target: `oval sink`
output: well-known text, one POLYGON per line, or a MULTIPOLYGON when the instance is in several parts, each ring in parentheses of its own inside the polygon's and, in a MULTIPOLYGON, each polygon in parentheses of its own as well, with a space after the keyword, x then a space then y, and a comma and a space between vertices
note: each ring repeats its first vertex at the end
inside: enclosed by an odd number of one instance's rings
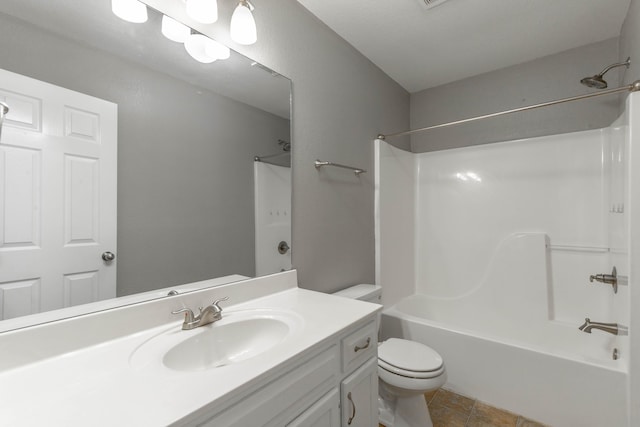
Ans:
POLYGON ((159 360, 164 367, 179 371, 198 371, 222 367, 238 363, 250 359, 267 351, 285 340, 296 329, 300 320, 293 314, 263 310, 249 310, 224 313, 220 321, 188 331, 182 331, 178 325, 155 336, 137 348, 130 359, 132 366, 143 367, 156 364, 159 360))
POLYGON ((199 333, 181 342, 169 350, 163 358, 164 365, 172 369, 181 370, 200 370, 223 366, 245 360, 260 354, 276 345, 286 337, 289 331, 287 324, 273 318, 259 318, 257 319, 248 319, 226 324, 216 323, 199 328, 199 333))

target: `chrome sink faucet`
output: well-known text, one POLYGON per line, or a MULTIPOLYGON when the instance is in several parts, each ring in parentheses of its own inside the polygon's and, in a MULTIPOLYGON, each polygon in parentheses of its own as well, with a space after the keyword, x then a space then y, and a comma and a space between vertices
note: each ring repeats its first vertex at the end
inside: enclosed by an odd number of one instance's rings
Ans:
POLYGON ((591 333, 591 329, 596 329, 604 331, 614 335, 628 335, 628 329, 626 326, 620 325, 616 323, 608 323, 592 322, 589 318, 585 318, 585 323, 579 327, 580 330, 587 333, 591 333))
POLYGON ((216 300, 210 305, 203 309, 201 306, 199 309, 199 313, 196 317, 190 308, 183 308, 176 311, 172 311, 172 314, 178 314, 185 313, 185 319, 182 325, 182 330, 189 330, 212 323, 213 323, 222 319, 222 309, 219 305, 220 302, 228 300, 228 297, 216 300))

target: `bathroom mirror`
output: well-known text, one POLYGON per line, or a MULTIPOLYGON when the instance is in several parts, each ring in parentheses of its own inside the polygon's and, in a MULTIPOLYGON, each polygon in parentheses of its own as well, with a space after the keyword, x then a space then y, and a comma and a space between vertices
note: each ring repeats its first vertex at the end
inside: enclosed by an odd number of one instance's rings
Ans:
POLYGON ((148 8, 148 22, 136 24, 122 20, 112 13, 110 0, 3 0, 0 4, 0 86, 0 100, 10 104, 0 139, 1 180, 10 189, 3 194, 3 228, 0 237, 0 320, 0 331, 70 315, 78 314, 166 295, 155 290, 201 281, 197 286, 209 286, 291 268, 290 232, 290 79, 231 50, 229 58, 205 64, 194 60, 181 43, 167 39, 161 32, 163 14, 148 8), (48 236, 59 232, 65 239, 60 246, 74 251, 87 248, 89 255, 66 255, 60 260, 44 249, 48 236), (89 142, 94 152, 48 155, 45 151, 62 139, 68 138, 71 145, 89 142), (117 143, 117 161, 110 167, 94 153, 106 148, 109 137, 117 143), (79 260, 86 256, 108 271, 105 279, 96 273, 98 267, 81 266, 66 272, 68 259, 79 260), (118 224, 110 243, 103 228, 108 204, 118 224), (89 106, 98 103, 114 113, 112 118, 79 104, 70 104, 67 99, 86 99, 89 106), (48 158, 62 158, 58 177, 49 178, 48 158), (96 192, 105 181, 115 192, 112 204, 96 192), (62 135, 48 135, 51 117, 59 121, 62 135), (256 253, 256 239, 267 239, 266 254, 256 253), (64 213, 49 216, 48 209, 57 202, 64 213), (37 254, 25 260, 13 257, 31 252, 37 254), (254 156, 269 157, 269 162, 254 162, 254 156), (56 103, 61 111, 52 113, 50 106, 56 103), (57 190, 47 185, 59 179, 57 190), (114 285, 103 287, 112 275, 114 285), (270 193, 277 182, 277 198, 270 193), (51 286, 45 276, 56 276, 51 286))

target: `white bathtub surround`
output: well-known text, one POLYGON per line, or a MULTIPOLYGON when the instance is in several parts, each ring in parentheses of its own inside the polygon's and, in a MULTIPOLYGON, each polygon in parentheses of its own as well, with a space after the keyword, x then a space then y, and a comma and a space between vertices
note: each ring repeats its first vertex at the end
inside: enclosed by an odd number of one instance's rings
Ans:
POLYGON ((636 95, 627 99, 624 121, 629 124, 626 133, 626 139, 632 142, 627 146, 628 162, 624 175, 627 179, 627 185, 624 192, 628 199, 628 207, 626 215, 629 229, 629 285, 628 290, 630 298, 616 305, 626 309, 630 319, 630 346, 628 353, 630 376, 630 393, 628 397, 631 411, 630 418, 630 426, 640 425, 640 406, 636 403, 640 401, 640 332, 640 293, 640 289, 638 277, 640 277, 640 148, 638 142, 640 138, 640 103, 636 95))
POLYGON ((290 248, 284 253, 279 252, 279 243, 285 241, 287 246, 291 246, 291 168, 260 162, 254 162, 254 199, 255 221, 256 276, 259 276, 292 269, 290 248))
POLYGON ((383 315, 383 337, 400 336, 425 343, 443 355, 449 375, 448 388, 557 427, 614 425, 630 427, 628 381, 634 393, 634 359, 633 310, 628 310, 635 277, 629 249, 629 228, 633 234, 635 220, 629 211, 640 198, 633 186, 633 166, 640 169, 640 162, 634 159, 633 105, 640 101, 639 94, 630 94, 626 113, 611 128, 419 154, 404 153, 378 140, 377 145, 380 182, 377 186, 379 279, 387 302, 396 304, 383 315), (598 322, 609 322, 631 327, 629 336, 616 336, 595 330, 589 334, 577 330, 586 317, 598 322), (630 286, 620 286, 616 295, 610 285, 589 282, 589 275, 610 272, 614 264, 622 278, 628 277, 630 286), (404 259, 407 248, 414 248, 409 260, 404 259), (613 349, 618 349, 619 360, 612 360, 613 349))
MULTIPOLYGON (((360 372, 359 365, 375 357, 375 346, 356 355, 359 359, 349 359, 350 365, 340 368, 340 342, 355 329, 357 334, 375 330, 377 306, 297 288, 297 272, 291 271, 97 313, 0 334, 0 400, 4 403, 0 415, 0 425, 23 426, 80 426, 89 423, 96 426, 161 425, 199 425, 204 422, 232 425, 248 413, 258 417, 251 424, 286 423, 280 416, 288 411, 292 417, 298 414, 288 403, 260 392, 272 383, 288 389, 281 379, 291 380, 290 374, 303 375, 304 383, 290 384, 289 389, 296 391, 305 384, 314 384, 311 390, 301 390, 294 398, 314 410, 304 416, 325 412, 333 417, 341 417, 337 412, 340 382, 351 371, 360 372), (213 369, 193 370, 161 360, 161 350, 155 358, 151 347, 164 344, 161 340, 172 334, 179 338, 201 333, 198 328, 191 331, 180 331, 182 320, 170 312, 183 307, 197 308, 227 295, 230 301, 223 303, 223 322, 230 322, 248 315, 258 315, 278 321, 284 319, 291 329, 279 342, 256 357, 213 369), (238 397, 243 399, 242 411, 230 406, 238 397)), ((358 377, 354 387, 367 383, 366 372, 375 372, 374 365, 358 377)))
MULTIPOLYGON (((429 311, 422 306, 421 295, 416 295, 383 312, 383 337, 398 336, 425 343, 438 351, 446 362, 448 379, 446 387, 457 393, 463 394, 556 427, 574 427, 626 426, 627 370, 611 359, 596 363, 593 358, 586 357, 578 359, 567 357, 565 353, 556 351, 555 345, 565 345, 560 336, 548 337, 547 348, 543 349, 507 339, 497 339, 490 334, 456 325, 455 319, 441 319, 437 321, 424 317, 429 311), (418 316, 412 310, 414 303, 425 313, 418 316)), ((594 338, 604 338, 596 335, 594 330, 594 338)), ((567 327, 567 336, 572 331, 567 327)))
POLYGON ((415 292, 415 270, 417 260, 415 256, 415 236, 417 189, 416 180, 418 173, 418 157, 411 153, 396 149, 384 142, 377 139, 375 149, 375 189, 376 277, 376 284, 393 283, 393 292, 384 292, 382 298, 383 305, 388 306, 415 292))

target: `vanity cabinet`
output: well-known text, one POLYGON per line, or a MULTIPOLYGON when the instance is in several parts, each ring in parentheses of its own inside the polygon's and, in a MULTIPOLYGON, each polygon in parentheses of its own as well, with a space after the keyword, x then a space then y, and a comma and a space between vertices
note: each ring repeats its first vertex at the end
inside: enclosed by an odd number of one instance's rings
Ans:
POLYGON ((195 291, 5 333, 0 338, 0 402, 0 426, 27 427, 42 425, 53 427, 82 427, 90 420, 95 427, 129 426, 308 427, 377 426, 376 398, 377 321, 381 306, 298 288, 295 270, 195 291), (172 312, 185 307, 197 307, 226 296, 238 304, 226 306, 222 321, 184 332, 172 312))
POLYGON ((377 326, 375 318, 369 317, 362 323, 358 322, 305 354, 287 363, 253 386, 251 390, 229 398, 229 404, 222 410, 213 409, 222 405, 214 401, 211 408, 184 418, 178 425, 217 427, 245 427, 249 426, 280 427, 372 427, 378 425, 377 392, 377 326))
POLYGON ((340 427, 340 396, 337 390, 332 390, 291 422, 286 427, 340 427))

